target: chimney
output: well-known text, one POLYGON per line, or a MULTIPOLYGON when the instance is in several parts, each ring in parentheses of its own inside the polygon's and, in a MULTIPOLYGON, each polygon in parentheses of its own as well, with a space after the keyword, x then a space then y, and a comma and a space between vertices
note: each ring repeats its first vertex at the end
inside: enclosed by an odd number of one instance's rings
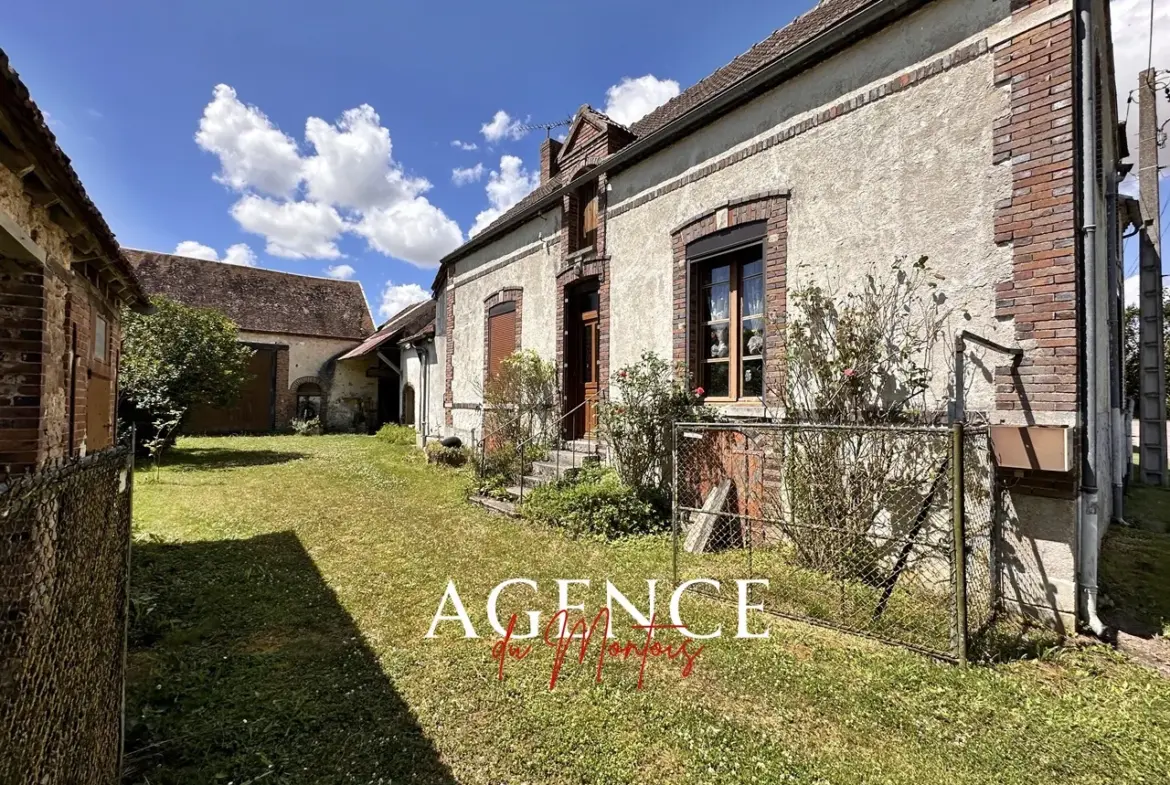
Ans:
POLYGON ((562 143, 549 137, 542 142, 540 150, 541 157, 540 172, 540 182, 542 185, 548 181, 559 173, 559 169, 555 160, 562 147, 562 143))

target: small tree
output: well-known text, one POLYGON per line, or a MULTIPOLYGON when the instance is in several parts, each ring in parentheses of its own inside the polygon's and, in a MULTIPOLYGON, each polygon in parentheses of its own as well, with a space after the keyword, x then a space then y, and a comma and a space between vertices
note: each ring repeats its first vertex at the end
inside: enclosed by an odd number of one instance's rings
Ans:
POLYGON ((182 420, 194 404, 203 403, 213 406, 227 406, 235 401, 246 378, 251 349, 239 343, 236 325, 221 312, 187 306, 164 297, 151 299, 155 309, 149 316, 126 310, 123 315, 123 347, 120 362, 120 395, 137 413, 136 419, 147 423, 152 432, 143 436, 157 462, 182 420))
POLYGON ((701 390, 692 390, 689 384, 672 373, 671 366, 652 351, 643 352, 639 363, 620 369, 611 380, 617 394, 613 400, 601 402, 598 407, 598 421, 602 439, 609 447, 615 466, 622 481, 637 490, 641 496, 661 505, 668 497, 672 477, 673 423, 711 420, 715 413, 702 404, 701 390))
POLYGON ((531 460, 544 455, 557 436, 554 432, 557 422, 556 404, 558 399, 556 368, 552 363, 544 360, 533 350, 517 351, 503 360, 484 388, 484 454, 479 464, 480 474, 502 476, 510 479, 526 471, 531 460), (522 447, 522 455, 516 451, 522 447))

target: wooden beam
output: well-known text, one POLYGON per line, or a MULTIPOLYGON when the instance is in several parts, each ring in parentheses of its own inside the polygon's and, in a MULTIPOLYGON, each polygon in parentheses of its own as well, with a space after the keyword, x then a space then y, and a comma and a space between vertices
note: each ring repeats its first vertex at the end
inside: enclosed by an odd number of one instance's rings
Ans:
POLYGON ((81 233, 84 228, 83 224, 64 207, 60 204, 55 204, 49 208, 49 216, 52 221, 64 229, 68 234, 73 235, 81 233))

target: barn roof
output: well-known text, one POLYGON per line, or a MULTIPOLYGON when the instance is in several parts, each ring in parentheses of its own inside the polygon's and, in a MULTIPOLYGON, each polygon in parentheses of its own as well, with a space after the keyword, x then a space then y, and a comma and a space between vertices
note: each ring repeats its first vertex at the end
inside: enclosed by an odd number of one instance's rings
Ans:
POLYGON ((216 309, 224 313, 244 331, 362 340, 373 332, 374 328, 362 288, 358 282, 315 277, 141 250, 125 249, 125 253, 150 296, 161 295, 190 306, 216 309))

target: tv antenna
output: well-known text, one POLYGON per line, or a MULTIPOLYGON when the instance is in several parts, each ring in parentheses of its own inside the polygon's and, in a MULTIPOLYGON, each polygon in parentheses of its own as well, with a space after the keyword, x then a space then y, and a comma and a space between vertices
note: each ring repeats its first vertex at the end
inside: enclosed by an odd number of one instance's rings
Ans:
POLYGON ((567 126, 571 125, 573 121, 572 117, 556 122, 520 125, 518 129, 526 132, 540 130, 544 130, 548 139, 551 135, 551 130, 558 127, 567 126))

